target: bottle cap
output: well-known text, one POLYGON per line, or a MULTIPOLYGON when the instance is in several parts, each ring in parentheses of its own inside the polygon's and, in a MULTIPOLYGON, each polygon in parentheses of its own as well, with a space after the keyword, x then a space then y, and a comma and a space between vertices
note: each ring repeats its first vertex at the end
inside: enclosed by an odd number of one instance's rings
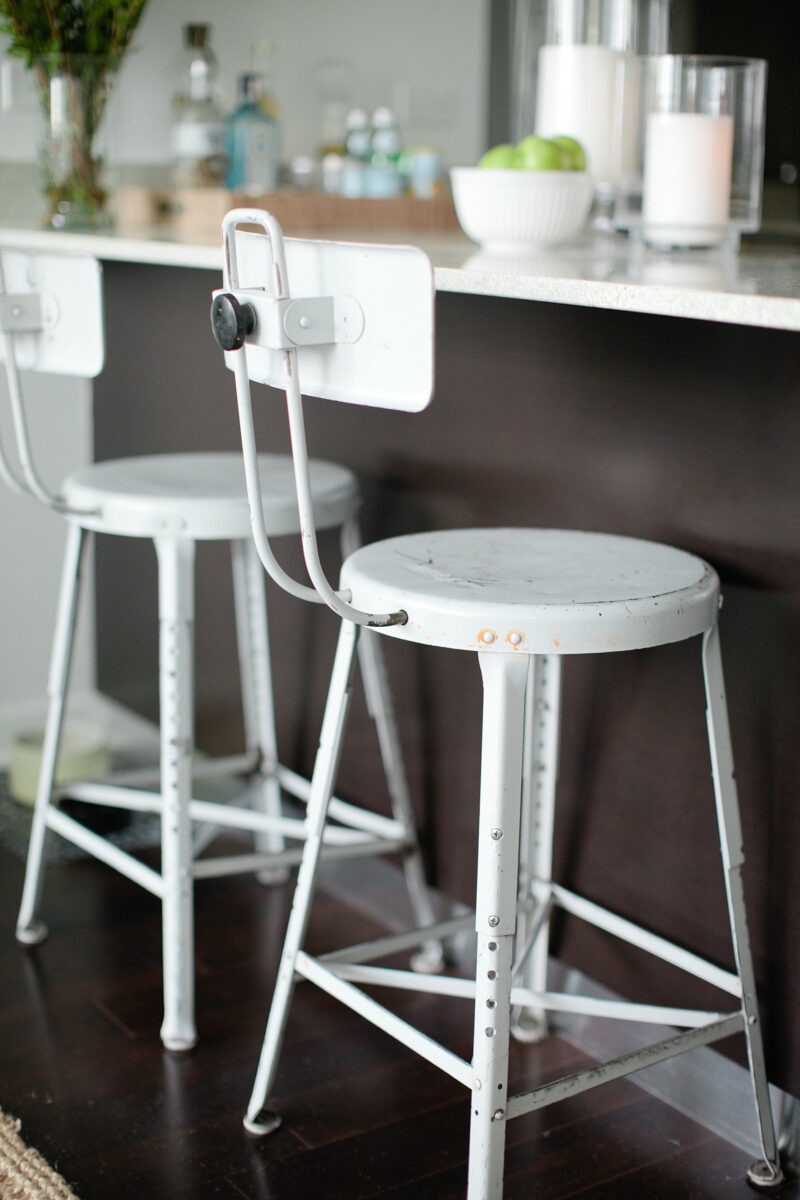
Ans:
POLYGON ((186 45, 197 48, 201 48, 205 47, 208 34, 210 28, 208 24, 189 24, 184 27, 184 36, 186 45))
POLYGON ((353 108, 348 111, 346 119, 346 128, 349 130, 362 128, 367 126, 368 120, 366 112, 360 108, 353 108))
POLYGON ((261 83, 261 77, 258 73, 252 72, 240 74, 238 84, 240 101, 256 101, 259 96, 259 91, 261 83))

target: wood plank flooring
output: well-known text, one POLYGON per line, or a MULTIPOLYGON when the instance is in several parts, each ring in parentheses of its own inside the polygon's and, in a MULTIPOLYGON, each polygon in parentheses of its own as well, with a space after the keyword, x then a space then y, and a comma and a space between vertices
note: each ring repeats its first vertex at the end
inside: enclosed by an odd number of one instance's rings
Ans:
MULTIPOLYGON (((277 1086, 284 1125, 262 1143, 245 1135, 240 1120, 249 1094, 289 902, 288 887, 266 889, 248 879, 211 881, 197 885, 197 949, 199 1046, 187 1056, 168 1055, 158 1042, 161 996, 159 909, 155 900, 101 865, 87 861, 49 867, 44 906, 52 934, 43 946, 25 951, 12 938, 23 864, 0 847, 0 1106, 22 1119, 22 1133, 71 1183, 82 1200, 461 1200, 465 1192, 468 1107, 461 1087, 308 985, 298 987, 277 1086)), ((753 1195, 743 1178, 749 1157, 627 1081, 612 1084, 509 1123, 505 1200, 745 1200, 753 1195)), ((397 1010, 467 1057, 471 1035, 470 1005, 405 994, 395 996, 397 1010)), ((514 1083, 529 1085, 577 1069, 586 1059, 567 1042, 552 1036, 544 1044, 515 1051, 514 1083)), ((321 893, 309 935, 313 949, 350 938, 353 915, 339 900, 321 893)), ((779 1196, 799 1200, 800 1185, 787 1184, 779 1196)), ((356 936, 369 933, 362 913, 356 936)))

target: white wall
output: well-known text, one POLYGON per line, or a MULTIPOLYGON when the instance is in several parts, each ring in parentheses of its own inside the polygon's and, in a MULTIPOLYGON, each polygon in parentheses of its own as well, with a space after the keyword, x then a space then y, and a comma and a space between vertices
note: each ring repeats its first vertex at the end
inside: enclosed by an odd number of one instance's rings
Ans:
MULTIPOLYGON (((0 483, 0 762, 14 728, 42 715, 47 679, 47 670, 65 535, 65 520, 31 500, 14 495, 0 483)), ((26 403, 30 435, 36 451, 36 463, 44 483, 57 490, 65 474, 91 460, 91 383, 82 379, 65 379, 24 373, 21 377, 26 403)), ((71 676, 75 693, 90 691, 94 680, 94 663, 91 588, 87 587, 71 676)), ((13 445, 7 414, 7 388, 3 368, 0 364, 0 429, 8 456, 13 445)))
MULTIPOLYGON (((113 98, 115 157, 125 163, 159 163, 169 159, 169 111, 183 24, 196 20, 212 24, 212 42, 220 63, 223 95, 232 101, 236 75, 250 67, 250 47, 256 41, 270 39, 276 47, 274 90, 282 111, 284 157, 313 152, 317 144, 319 127, 318 66, 327 59, 346 60, 352 65, 352 101, 370 109, 382 103, 396 106, 408 144, 437 144, 450 164, 473 162, 483 149, 486 124, 489 0, 307 0, 232 0, 222 8, 211 0, 150 0, 130 55, 122 70, 113 98)), ((22 83, 24 68, 15 62, 11 74, 16 99, 11 111, 0 112, 0 159, 31 162, 36 156, 39 122, 35 97, 22 83)))

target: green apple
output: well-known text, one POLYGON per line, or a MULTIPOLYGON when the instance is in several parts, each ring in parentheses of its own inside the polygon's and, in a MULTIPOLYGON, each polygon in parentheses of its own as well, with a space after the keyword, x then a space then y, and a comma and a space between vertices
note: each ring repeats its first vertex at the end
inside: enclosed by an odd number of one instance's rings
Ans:
POLYGON ((557 135, 550 140, 562 150, 564 169, 577 170, 582 171, 586 170, 587 162, 584 149, 576 139, 565 135, 557 135))
POLYGON ((522 169, 533 170, 563 170, 563 151, 553 141, 534 135, 530 135, 519 142, 517 147, 521 160, 522 169))
POLYGON ((479 160, 477 166, 483 168, 499 168, 503 169, 516 168, 520 166, 520 157, 516 147, 509 144, 499 144, 489 149, 479 160))

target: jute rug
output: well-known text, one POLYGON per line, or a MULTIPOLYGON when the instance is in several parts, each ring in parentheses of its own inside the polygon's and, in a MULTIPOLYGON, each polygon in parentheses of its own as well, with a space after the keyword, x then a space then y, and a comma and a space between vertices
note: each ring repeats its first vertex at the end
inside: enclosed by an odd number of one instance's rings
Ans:
POLYGON ((53 1170, 35 1149, 27 1147, 19 1136, 20 1122, 0 1111, 0 1200, 79 1200, 64 1179, 53 1170))

